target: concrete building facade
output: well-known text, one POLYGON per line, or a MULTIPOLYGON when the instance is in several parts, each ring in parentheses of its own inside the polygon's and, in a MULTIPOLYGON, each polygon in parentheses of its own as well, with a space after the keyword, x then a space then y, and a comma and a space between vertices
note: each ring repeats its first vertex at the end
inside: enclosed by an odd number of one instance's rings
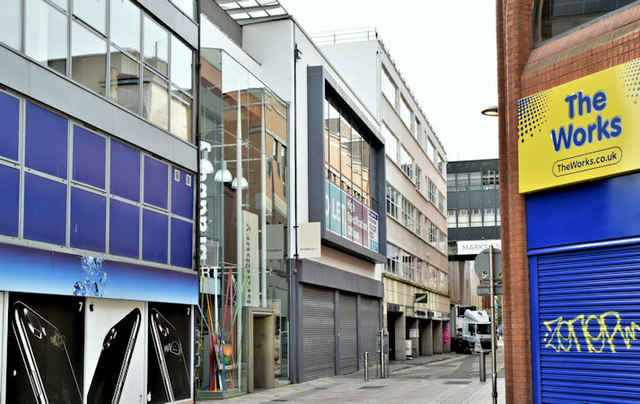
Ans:
POLYGON ((449 351, 449 275, 447 263, 446 190, 446 155, 443 147, 386 48, 373 29, 359 32, 338 33, 316 38, 327 55, 363 99, 363 101, 379 120, 381 132, 385 138, 386 160, 387 263, 383 275, 385 289, 384 320, 390 336, 390 359, 401 360, 414 356, 436 354, 449 351), (416 302, 416 295, 427 295, 426 301, 416 302))

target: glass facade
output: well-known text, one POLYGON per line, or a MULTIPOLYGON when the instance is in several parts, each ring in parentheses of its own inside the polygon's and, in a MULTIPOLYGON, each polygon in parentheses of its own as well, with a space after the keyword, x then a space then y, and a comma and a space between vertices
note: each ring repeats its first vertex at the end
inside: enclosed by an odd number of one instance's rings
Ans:
POLYGON ((199 244, 201 271, 213 286, 202 287, 201 306, 203 310, 196 333, 197 357, 196 390, 202 392, 236 393, 247 391, 247 355, 245 350, 249 331, 244 317, 247 308, 262 308, 274 311, 275 321, 273 348, 276 385, 289 382, 289 293, 287 255, 288 204, 287 199, 288 166, 287 105, 232 58, 221 50, 202 49, 201 123, 200 232, 199 244))
MULTIPOLYGON (((193 50, 183 43, 130 0, 109 1, 105 0, 74 1, 72 10, 64 0, 4 0, 0 6, 0 41, 40 63, 74 80, 90 90, 107 98, 130 111, 141 116, 162 129, 188 142, 192 141, 193 101, 193 50)), ((193 10, 193 1, 175 1, 181 9, 190 3, 193 10)))

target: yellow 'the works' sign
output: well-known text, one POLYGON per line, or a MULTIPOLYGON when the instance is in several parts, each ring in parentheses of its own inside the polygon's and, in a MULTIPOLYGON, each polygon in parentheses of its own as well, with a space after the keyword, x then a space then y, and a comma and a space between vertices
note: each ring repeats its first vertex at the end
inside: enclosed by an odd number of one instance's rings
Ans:
POLYGON ((640 58, 531 96, 518 100, 519 184, 520 193, 525 193, 614 175, 640 169, 640 58))

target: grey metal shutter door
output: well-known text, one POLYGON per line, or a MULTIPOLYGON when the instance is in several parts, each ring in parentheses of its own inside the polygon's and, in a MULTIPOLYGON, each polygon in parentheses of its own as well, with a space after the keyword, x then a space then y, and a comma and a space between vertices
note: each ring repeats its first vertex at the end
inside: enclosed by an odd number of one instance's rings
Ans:
POLYGON ((303 380, 307 381, 323 377, 335 375, 334 307, 334 290, 313 287, 305 285, 303 289, 303 306, 302 311, 303 337, 303 380))
POLYGON ((340 362, 339 373, 344 374, 354 372, 358 370, 357 361, 357 315, 356 296, 344 294, 340 294, 339 299, 339 346, 340 362))
POLYGON ((539 335, 539 345, 533 349, 534 362, 539 361, 540 384, 536 393, 538 400, 547 403, 586 402, 584 403, 640 401, 640 245, 602 248, 537 257, 537 280, 539 335))
POLYGON ((361 297, 360 308, 360 320, 361 340, 362 352, 369 352, 369 367, 376 366, 379 360, 379 355, 377 352, 377 335, 381 327, 380 324, 380 301, 377 299, 373 299, 365 297, 361 297))

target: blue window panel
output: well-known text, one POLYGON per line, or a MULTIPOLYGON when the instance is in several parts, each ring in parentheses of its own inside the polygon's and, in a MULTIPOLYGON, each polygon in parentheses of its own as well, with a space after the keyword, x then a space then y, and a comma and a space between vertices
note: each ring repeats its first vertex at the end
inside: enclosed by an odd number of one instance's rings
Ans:
POLYGON ((137 202, 140 202, 140 151, 116 141, 111 140, 111 166, 110 189, 111 193, 137 202))
POLYGON ((191 268, 193 261, 192 243, 193 225, 180 219, 172 218, 171 221, 171 265, 187 268, 191 268))
POLYGON ((25 147, 25 159, 26 166, 61 178, 67 179, 67 150, 68 140, 67 136, 68 128, 68 123, 67 119, 48 110, 37 105, 27 102, 26 105, 26 121, 25 128, 26 132, 25 147))
POLYGON ((0 92, 0 156, 6 157, 14 160, 18 160, 19 119, 19 100, 7 94, 0 92))
POLYGON ((60 245, 65 245, 66 237, 66 185, 34 175, 27 173, 25 175, 24 208, 24 238, 32 240, 47 242, 60 245))
POLYGON ((110 199, 110 223, 109 252, 112 254, 126 257, 135 258, 139 258, 139 217, 140 211, 139 207, 132 205, 114 199, 110 199))
POLYGON ((19 204, 19 185, 20 181, 19 170, 1 165, 0 166, 0 227, 0 234, 16 237, 18 236, 19 204))
POLYGON ((106 139, 83 128, 74 125, 73 156, 73 179, 102 189, 105 189, 105 172, 106 150, 106 139))
POLYGON ((168 216, 160 213, 144 209, 143 216, 143 232, 142 255, 143 260, 166 264, 168 256, 168 216))
POLYGON ((182 216, 186 218, 193 219, 193 192, 194 188, 193 185, 194 175, 176 167, 173 167, 171 176, 172 190, 172 213, 182 216))
POLYGON ((145 155, 144 162, 144 202, 166 209, 168 208, 168 183, 167 181, 168 165, 145 155))
POLYGON ((70 246, 94 251, 105 252, 106 212, 106 197, 75 188, 71 188, 71 203, 70 246))

